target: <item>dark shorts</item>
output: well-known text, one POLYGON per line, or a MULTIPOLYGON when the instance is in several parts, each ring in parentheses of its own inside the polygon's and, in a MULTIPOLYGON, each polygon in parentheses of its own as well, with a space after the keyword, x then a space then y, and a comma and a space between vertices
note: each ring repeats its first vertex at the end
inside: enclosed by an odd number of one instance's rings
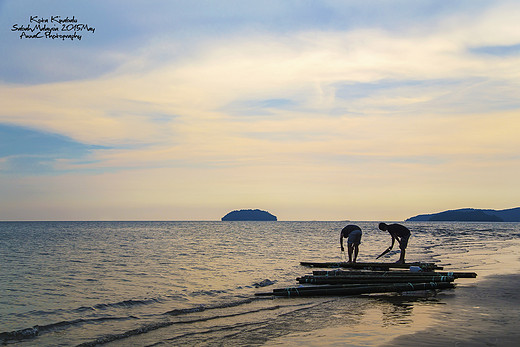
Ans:
POLYGON ((360 244, 361 242, 362 231, 360 230, 354 230, 350 232, 348 236, 348 244, 360 244))

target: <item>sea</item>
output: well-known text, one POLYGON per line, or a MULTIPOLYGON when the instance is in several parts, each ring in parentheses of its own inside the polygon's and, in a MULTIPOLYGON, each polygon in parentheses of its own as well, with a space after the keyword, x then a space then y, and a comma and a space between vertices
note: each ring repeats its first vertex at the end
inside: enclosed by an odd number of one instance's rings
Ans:
MULTIPOLYGON (((301 266, 300 261, 342 261, 339 242, 340 230, 348 224, 357 224, 363 231, 358 262, 371 262, 390 245, 391 236, 377 227, 379 222, 314 221, 240 222, 119 222, 0 222, 0 344, 20 346, 387 346, 506 346, 519 344, 520 298, 520 223, 418 222, 400 222, 412 231, 406 255, 406 261, 434 262, 446 271, 477 272, 477 278, 458 279, 456 288, 447 290, 364 295, 287 298, 254 295, 298 284, 295 278, 312 273, 313 269, 301 266)), ((396 248, 378 261, 395 262, 400 257, 396 248)))

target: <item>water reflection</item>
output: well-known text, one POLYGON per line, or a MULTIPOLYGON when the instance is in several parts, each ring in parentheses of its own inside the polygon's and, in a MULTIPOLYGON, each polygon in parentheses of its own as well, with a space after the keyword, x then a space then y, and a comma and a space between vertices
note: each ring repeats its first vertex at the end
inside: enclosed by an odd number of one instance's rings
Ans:
MULTIPOLYGON (((263 328, 264 334, 270 338, 265 341, 265 346, 299 345, 332 346, 341 345, 373 345, 388 342, 397 336, 421 329, 435 323, 428 314, 429 308, 442 304, 442 300, 437 297, 434 291, 408 292, 399 295, 392 294, 376 295, 363 295, 352 297, 341 297, 328 299, 320 298, 313 298, 312 300, 315 304, 311 308, 277 317, 263 328), (374 336, 379 336, 375 344, 374 336), (316 305, 316 300, 322 301, 316 305)), ((276 299, 285 302, 294 299, 276 299)), ((295 299, 301 301, 311 299, 295 299)))

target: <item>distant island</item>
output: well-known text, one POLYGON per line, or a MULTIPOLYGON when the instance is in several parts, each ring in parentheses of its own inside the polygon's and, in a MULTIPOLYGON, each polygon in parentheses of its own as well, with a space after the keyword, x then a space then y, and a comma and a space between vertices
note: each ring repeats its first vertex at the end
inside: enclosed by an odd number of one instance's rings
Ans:
POLYGON ((245 210, 237 210, 230 212, 220 219, 223 221, 277 221, 277 217, 268 212, 257 209, 247 209, 245 210))
POLYGON ((520 222, 520 207, 502 210, 484 209, 462 208, 464 209, 449 210, 438 213, 430 214, 422 214, 407 219, 406 221, 463 221, 486 222, 520 222))

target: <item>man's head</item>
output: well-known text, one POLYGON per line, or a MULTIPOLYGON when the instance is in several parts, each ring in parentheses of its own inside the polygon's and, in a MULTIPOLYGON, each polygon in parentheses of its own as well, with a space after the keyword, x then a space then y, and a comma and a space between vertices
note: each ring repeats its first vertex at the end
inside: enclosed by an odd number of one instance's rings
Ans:
POLYGON ((387 230, 387 224, 383 223, 379 223, 379 229, 385 231, 387 230))

